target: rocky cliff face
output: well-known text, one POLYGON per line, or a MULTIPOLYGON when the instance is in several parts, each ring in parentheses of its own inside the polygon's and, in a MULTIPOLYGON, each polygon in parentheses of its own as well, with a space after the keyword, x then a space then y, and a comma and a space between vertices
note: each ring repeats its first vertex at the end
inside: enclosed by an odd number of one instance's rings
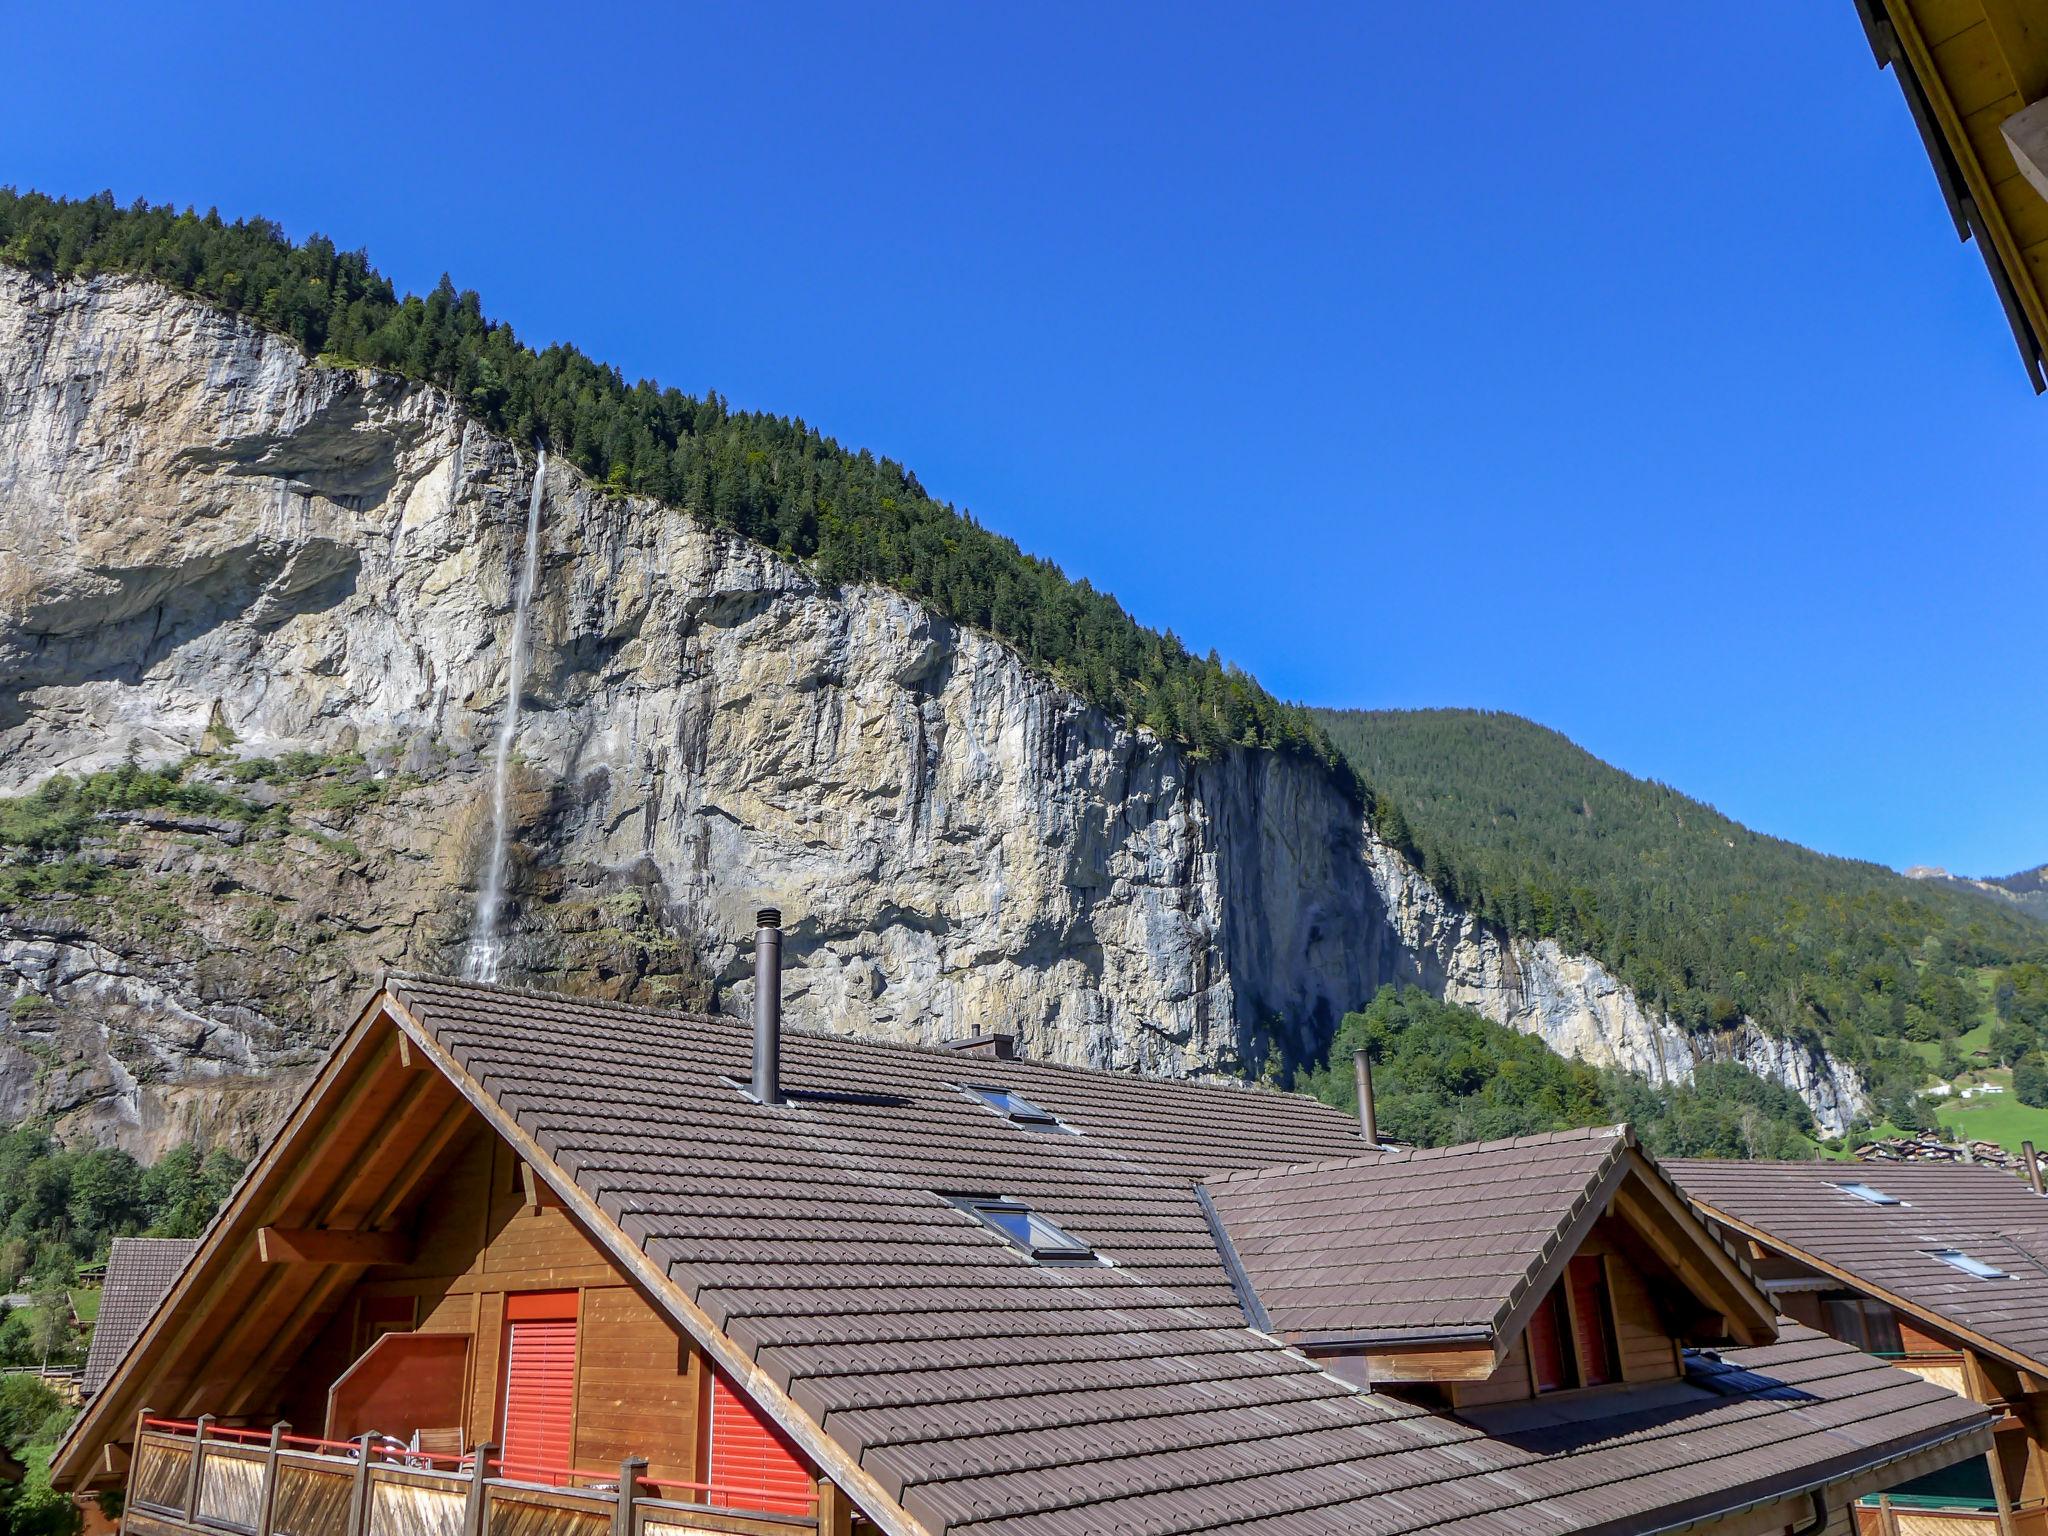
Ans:
MULTIPOLYGON (((1342 794, 1314 767, 1253 752, 1202 762, 1107 720, 994 642, 878 588, 822 589, 799 567, 667 507, 605 493, 559 465, 549 470, 516 790, 513 974, 578 990, 744 1007, 748 914, 766 900, 786 912, 787 1008, 794 1024, 919 1041, 1004 1029, 1040 1058, 1181 1074, 1311 1045, 1382 980, 1407 976, 1594 1058, 1684 1075, 1697 1052, 1584 961, 1500 941, 1452 910, 1364 831, 1342 794)), ((137 280, 50 284, 0 269, 0 792, 21 793, 51 776, 184 761, 186 809, 110 810, 0 888, 0 982, 15 998, 0 1034, 0 1115, 54 1111, 72 1128, 151 1150, 202 1123, 253 1136, 366 983, 391 967, 451 968, 458 957, 486 832, 489 740, 505 703, 506 639, 533 455, 472 426, 438 390, 310 362, 289 343, 137 280)), ((1790 1071, 1828 1074, 1800 1052, 1790 1071)))
POLYGON ((1555 942, 1501 934, 1447 901, 1395 850, 1369 837, 1367 863, 1393 943, 1393 977, 1542 1039, 1561 1054, 1624 1068, 1660 1084, 1690 1082, 1697 1066, 1709 1060, 1735 1061, 1803 1097, 1824 1134, 1840 1135, 1867 1105, 1867 1090, 1859 1074, 1818 1047, 1770 1035, 1752 1021, 1712 1034, 1691 1033, 1649 1009, 1596 959, 1563 951, 1555 942))

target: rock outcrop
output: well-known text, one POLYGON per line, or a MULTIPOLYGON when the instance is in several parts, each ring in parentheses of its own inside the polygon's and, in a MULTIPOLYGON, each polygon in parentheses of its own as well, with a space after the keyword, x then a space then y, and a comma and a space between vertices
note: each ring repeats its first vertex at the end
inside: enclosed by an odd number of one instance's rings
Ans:
POLYGON ((1448 901, 1394 849, 1369 836, 1368 863, 1381 908, 1394 938, 1392 979, 1414 985, 1543 1040, 1561 1054, 1623 1068, 1660 1084, 1689 1082, 1702 1061, 1735 1061, 1804 1098, 1824 1134, 1840 1135, 1867 1106, 1867 1090, 1858 1073, 1814 1043, 1773 1036, 1752 1020, 1711 1034, 1690 1032, 1649 1008, 1598 960, 1564 951, 1555 941, 1503 934, 1448 901))
MULTIPOLYGON (((1452 909, 1368 832, 1337 785, 1310 763, 1245 751, 1203 761, 1104 717, 994 641, 881 588, 823 588, 800 566, 667 506, 605 493, 559 463, 549 468, 515 797, 517 845, 509 974, 608 994, 745 1006, 748 913, 765 898, 784 909, 791 1022, 918 1042, 1004 1029, 1041 1058, 1172 1074, 1236 1068, 1273 1050, 1300 1056, 1384 979, 1410 978, 1591 1058, 1684 1077, 1703 1047, 1653 1019, 1591 962, 1495 936, 1452 909)), ((288 342, 144 282, 106 277, 56 284, 0 272, 0 793, 22 793, 51 777, 184 760, 204 803, 188 814, 100 815, 89 839, 0 901, 0 982, 17 1000, 0 1034, 0 1113, 56 1112, 68 1127, 150 1150, 214 1113, 249 1135, 379 971, 455 965, 481 851, 490 738, 504 704, 505 640, 533 454, 475 427, 440 390, 310 361, 288 342)), ((1857 1091, 1826 1061, 1760 1037, 1725 1042, 1806 1088, 1824 1119, 1857 1091)))

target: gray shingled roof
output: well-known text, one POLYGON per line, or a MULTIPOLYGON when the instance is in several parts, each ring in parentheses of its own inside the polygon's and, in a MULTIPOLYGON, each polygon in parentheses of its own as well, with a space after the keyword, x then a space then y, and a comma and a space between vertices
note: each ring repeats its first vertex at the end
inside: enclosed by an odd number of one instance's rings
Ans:
POLYGON ((2048 1203, 2011 1175, 1987 1166, 1962 1164, 1756 1163, 1675 1161, 1665 1166, 1695 1201, 1868 1285, 1877 1287, 2048 1369, 2048 1203), (1927 1255, 1932 1248, 1957 1248, 2009 1272, 2004 1280, 1973 1278, 1927 1255), (1904 1202, 1896 1206, 1870 1204, 1837 1188, 1844 1181, 1866 1182, 1904 1202))
POLYGON ((1424 1338, 1489 1337, 1599 1184, 1633 1142, 1626 1127, 1616 1126, 1432 1149, 1367 1152, 1339 1160, 1223 1174, 1208 1183, 1214 1205, 1274 1328, 1293 1341, 1396 1343, 1424 1338))
POLYGON ((87 1396, 98 1392, 179 1276, 198 1243, 196 1239, 125 1237, 112 1240, 99 1307, 81 1385, 87 1396))
POLYGON ((1157 1536, 1225 1528, 1255 1536, 1455 1531, 1473 1536, 1526 1536, 1642 1525, 1696 1500, 1709 1513, 1982 1425, 1981 1408, 1802 1329, 1771 1347, 1694 1360, 1687 1381, 1558 1410, 1545 1404, 1493 1431, 1348 1386, 1244 1323, 1193 1186, 1218 1172, 1330 1159, 1359 1149, 1351 1118, 1300 1098, 791 1033, 783 1069, 793 1107, 763 1109, 732 1086, 748 1073, 750 1034, 731 1022, 412 978, 391 984, 402 1005, 512 1119, 849 1454, 935 1536, 1157 1536), (1034 1263, 949 1202, 945 1194, 1017 1196, 1096 1247, 1106 1266, 1034 1263), (1060 1117, 1078 1136, 1019 1129, 959 1090, 965 1082, 1009 1086, 1060 1117))

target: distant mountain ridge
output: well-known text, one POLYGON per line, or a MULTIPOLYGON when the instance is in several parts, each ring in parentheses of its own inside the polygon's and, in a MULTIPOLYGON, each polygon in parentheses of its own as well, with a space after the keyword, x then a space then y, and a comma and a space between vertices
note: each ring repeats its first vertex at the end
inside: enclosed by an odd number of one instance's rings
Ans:
POLYGON ((1912 866, 1904 871, 1905 877, 1983 895, 1991 900, 2009 903, 2032 916, 2048 922, 2048 863, 2009 875, 1979 878, 1955 875, 1941 866, 1912 866))

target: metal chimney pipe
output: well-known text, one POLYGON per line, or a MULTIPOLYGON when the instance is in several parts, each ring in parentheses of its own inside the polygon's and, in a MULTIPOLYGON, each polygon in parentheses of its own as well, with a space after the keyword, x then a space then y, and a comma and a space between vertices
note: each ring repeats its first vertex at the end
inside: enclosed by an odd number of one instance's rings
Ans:
POLYGON ((2033 1192, 2038 1196, 2044 1194, 2044 1182, 2039 1158, 2035 1145, 2030 1139, 2022 1143, 2022 1156, 2026 1178, 2033 1192))
POLYGON ((1362 1139, 1370 1146, 1377 1148, 1380 1144, 1377 1133, 1376 1114, 1371 1067, 1368 1053, 1364 1048, 1354 1051, 1354 1064, 1360 1125, 1362 1139))
POLYGON ((781 963, 781 913, 775 908, 763 908, 757 912, 754 1005, 754 1054, 751 1093, 763 1105, 781 1105, 784 1101, 780 1084, 781 963))

